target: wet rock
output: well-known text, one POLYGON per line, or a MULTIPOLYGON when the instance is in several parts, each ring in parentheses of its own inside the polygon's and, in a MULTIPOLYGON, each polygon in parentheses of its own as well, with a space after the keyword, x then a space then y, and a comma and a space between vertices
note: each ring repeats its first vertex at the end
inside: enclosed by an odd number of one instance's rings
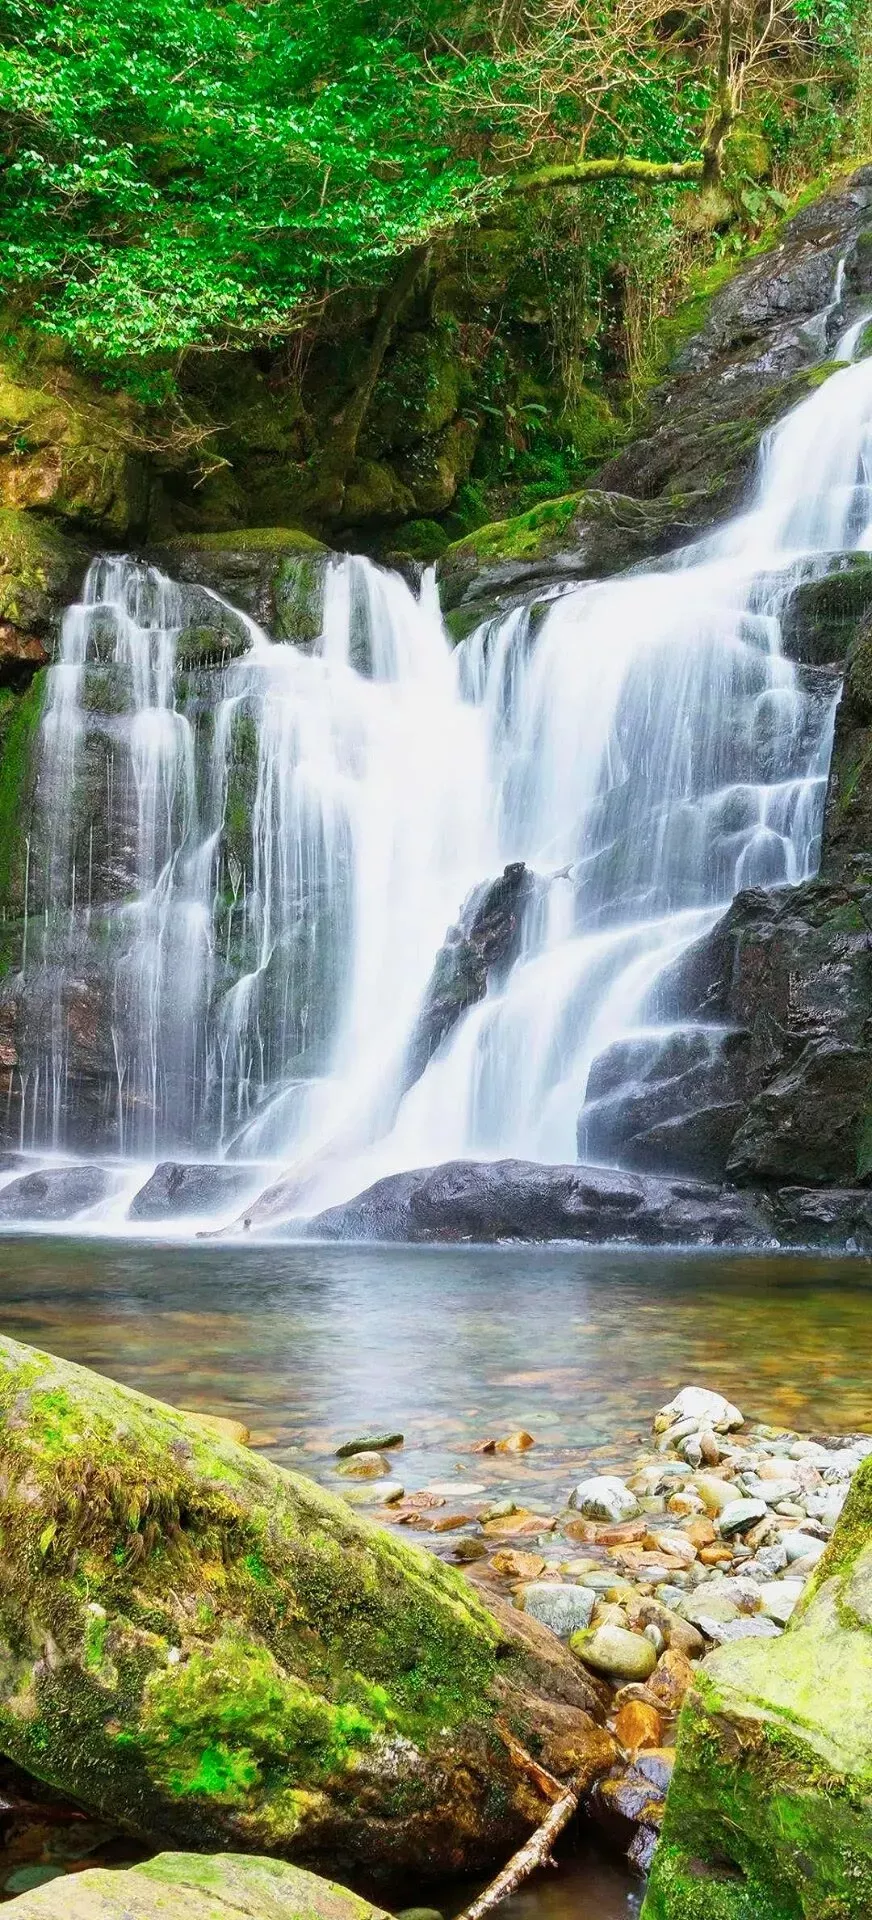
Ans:
MULTIPOLYGON (((570 1495, 569 1504, 587 1518, 618 1523, 631 1519, 640 1512, 639 1504, 635 1496, 621 1479, 613 1476, 598 1476, 579 1483, 570 1495)), ((610 1544, 607 1535, 604 1544, 610 1544)))
POLYGON ((621 1746, 629 1753, 637 1754, 640 1748, 657 1748, 661 1744, 663 1725, 660 1714, 655 1709, 637 1701, 630 1701, 621 1707, 615 1719, 615 1734, 621 1746))
POLYGON ((220 1438, 230 1440, 239 1445, 249 1445, 251 1440, 250 1430, 244 1423, 233 1418, 183 1407, 179 1411, 186 1413, 188 1417, 195 1420, 209 1432, 220 1438))
POLYGON ((337 1884, 279 1860, 225 1854, 162 1853, 144 1864, 126 1869, 87 1868, 84 1872, 56 1877, 51 1884, 8 1903, 13 1920, 174 1920, 183 1912, 187 1920, 273 1920, 278 1913, 306 1916, 306 1920, 386 1920, 382 1910, 337 1884))
POLYGON ((389 1464, 382 1455, 374 1451, 357 1451, 353 1455, 343 1460, 336 1471, 346 1476, 365 1478, 374 1478, 389 1474, 390 1470, 389 1464))
POLYGON ((347 1459, 356 1454, 368 1452, 379 1452, 395 1449, 403 1445, 405 1435, 395 1432, 388 1432, 378 1434, 358 1437, 345 1442, 336 1449, 336 1458, 347 1459))
POLYGON ((411 1087, 423 1073, 431 1057, 467 1009, 484 997, 490 984, 497 984, 516 958, 525 910, 535 893, 535 877, 521 861, 507 865, 501 877, 475 889, 464 906, 457 926, 451 929, 437 957, 424 997, 422 1010, 408 1049, 404 1072, 404 1088, 411 1087))
POLYGON ((668 1647, 657 1663, 655 1671, 648 1682, 648 1690, 654 1702, 662 1707, 665 1712, 674 1712, 679 1708, 693 1680, 694 1669, 688 1657, 676 1648, 668 1647))
POLYGON ((543 1581, 528 1585, 523 1592, 523 1610, 541 1622, 560 1637, 568 1639, 573 1633, 588 1628, 596 1600, 595 1593, 582 1585, 560 1585, 543 1581))
POLYGON ((614 1680, 647 1681, 657 1665, 657 1656, 650 1642, 644 1636, 615 1625, 604 1625, 589 1635, 574 1635, 571 1642, 572 1649, 587 1667, 614 1680))
POLYGON ((151 551, 149 556, 178 581, 211 590, 249 614, 272 636, 310 648, 321 631, 325 569, 329 559, 327 548, 297 528, 269 527, 180 536, 151 551))
POLYGON ((71 1219, 109 1197, 119 1186, 119 1177, 117 1173, 95 1165, 80 1165, 48 1168, 18 1177, 0 1190, 0 1220, 14 1222, 71 1219))
MULTIPOLYGON (((757 1244, 770 1238, 771 1230, 752 1197, 690 1181, 669 1181, 584 1166, 548 1166, 520 1161, 456 1162, 386 1177, 354 1199, 317 1216, 307 1224, 311 1238, 424 1242, 561 1239, 594 1242, 605 1240, 633 1244, 757 1244)), ((279 1182, 249 1213, 253 1224, 291 1212, 279 1182)))
POLYGON ((710 1474, 696 1474, 694 1483, 708 1511, 716 1515, 736 1499, 736 1489, 734 1483, 710 1474))
POLYGON ((261 1188, 266 1175, 262 1167, 252 1164, 180 1162, 168 1161, 158 1164, 150 1178, 134 1197, 128 1210, 128 1218, 135 1220, 158 1220, 190 1215, 208 1214, 220 1209, 232 1209, 261 1188))

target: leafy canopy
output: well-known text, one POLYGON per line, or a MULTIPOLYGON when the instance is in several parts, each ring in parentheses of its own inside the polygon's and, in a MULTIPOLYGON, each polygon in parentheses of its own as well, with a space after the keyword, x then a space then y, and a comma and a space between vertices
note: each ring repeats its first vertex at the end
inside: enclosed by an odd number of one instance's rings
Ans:
MULTIPOLYGON (((85 357, 102 365, 278 336, 298 325, 338 289, 381 282, 395 255, 493 207, 514 168, 579 151, 681 160, 697 152, 710 96, 712 17, 706 4, 679 14, 663 0, 539 0, 491 7, 489 0, 409 0, 123 0, 0 0, 0 292, 85 357)), ((787 0, 810 44, 845 45, 858 0, 787 0)))

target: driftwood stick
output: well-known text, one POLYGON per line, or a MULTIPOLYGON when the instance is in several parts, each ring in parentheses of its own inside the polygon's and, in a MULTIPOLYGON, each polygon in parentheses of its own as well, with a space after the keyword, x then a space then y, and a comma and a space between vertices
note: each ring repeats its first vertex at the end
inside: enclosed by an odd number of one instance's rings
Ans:
POLYGON ((537 1867, 550 1864, 551 1846, 577 1810, 579 1799, 578 1791, 573 1787, 567 1788, 538 1765, 503 1724, 498 1723, 500 1733, 513 1758, 545 1794, 552 1798, 552 1804, 546 1818, 500 1872, 465 1910, 458 1920, 481 1920, 522 1884, 537 1867))

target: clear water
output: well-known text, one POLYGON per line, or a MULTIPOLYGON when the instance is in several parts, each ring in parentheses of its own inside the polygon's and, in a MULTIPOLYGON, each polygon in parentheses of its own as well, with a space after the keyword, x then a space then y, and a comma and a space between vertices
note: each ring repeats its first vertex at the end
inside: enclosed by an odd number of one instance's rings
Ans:
MULTIPOLYGON (((0 1325, 5 1332, 91 1366, 174 1403, 240 1417, 271 1456, 336 1488, 335 1447, 364 1429, 397 1428, 406 1434, 396 1471, 409 1490, 438 1481, 485 1483, 492 1492, 556 1511, 579 1473, 590 1466, 627 1466, 657 1407, 689 1380, 722 1389, 750 1416, 813 1431, 872 1427, 872 1261, 816 1257, 611 1252, 587 1249, 406 1249, 225 1245, 179 1247, 133 1242, 39 1240, 0 1240, 0 1325), (524 1457, 472 1455, 475 1442, 524 1425, 536 1439, 524 1457)), ((599 1851, 568 1849, 558 1874, 542 1874, 505 1909, 507 1920, 628 1920, 638 1909, 639 1883, 599 1851)), ((0 1882, 25 1859, 57 1862, 65 1833, 46 1827, 0 1858, 0 1882)), ((458 1911, 465 1890, 410 1888, 407 1899, 458 1911)))

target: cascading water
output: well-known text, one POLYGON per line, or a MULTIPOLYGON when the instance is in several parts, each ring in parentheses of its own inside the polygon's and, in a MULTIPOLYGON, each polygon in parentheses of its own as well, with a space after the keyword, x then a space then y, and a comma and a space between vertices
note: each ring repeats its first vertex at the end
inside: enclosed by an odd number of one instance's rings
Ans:
MULTIPOLYGON (((321 636, 312 651, 274 642, 237 612, 232 659, 192 662, 179 590, 154 570, 123 559, 95 563, 81 604, 68 612, 43 724, 39 838, 27 884, 30 923, 19 995, 33 1039, 19 1091, 22 1145, 61 1148, 89 1139, 120 1155, 219 1154, 291 1165, 300 1212, 345 1196, 381 1173, 461 1155, 569 1160, 587 1142, 584 1102, 591 1062, 618 1041, 669 1036, 656 1020, 656 981, 742 887, 800 881, 816 865, 835 698, 832 680, 800 670, 781 654, 780 614, 797 581, 826 569, 835 553, 872 549, 872 359, 835 372, 765 440, 754 503, 743 516, 659 569, 556 593, 537 629, 527 607, 484 625, 452 653, 430 580, 417 598, 401 579, 354 558, 327 567, 321 636), (508 977, 458 1022, 407 1092, 403 1069, 436 951, 471 887, 517 860, 539 876, 508 977), (93 1082, 80 1066, 91 1045, 93 1082)), ((840 343, 853 352, 863 327, 840 343)))

